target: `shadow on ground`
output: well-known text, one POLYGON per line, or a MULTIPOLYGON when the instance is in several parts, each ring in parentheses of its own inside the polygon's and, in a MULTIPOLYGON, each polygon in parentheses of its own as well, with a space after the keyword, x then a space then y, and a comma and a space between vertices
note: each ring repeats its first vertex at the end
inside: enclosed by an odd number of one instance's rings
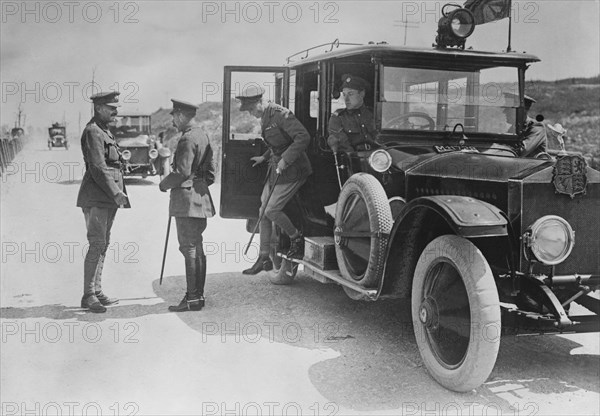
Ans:
POLYGON ((93 322, 100 322, 105 320, 120 319, 130 319, 153 314, 167 313, 168 312, 164 303, 144 304, 143 302, 156 300, 156 298, 122 298, 120 303, 109 307, 106 313, 95 314, 90 312, 76 304, 72 305, 53 304, 33 307, 8 307, 0 309, 0 317, 3 319, 17 319, 42 318, 58 320, 75 319, 78 321, 93 322), (134 303, 139 301, 143 303, 134 303))

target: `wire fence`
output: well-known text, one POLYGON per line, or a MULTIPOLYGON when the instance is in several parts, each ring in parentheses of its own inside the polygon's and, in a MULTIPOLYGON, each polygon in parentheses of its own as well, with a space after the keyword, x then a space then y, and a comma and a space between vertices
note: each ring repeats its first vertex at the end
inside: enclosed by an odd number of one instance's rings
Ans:
POLYGON ((18 136, 0 139, 0 174, 4 175, 9 164, 22 149, 24 144, 23 136, 18 136))

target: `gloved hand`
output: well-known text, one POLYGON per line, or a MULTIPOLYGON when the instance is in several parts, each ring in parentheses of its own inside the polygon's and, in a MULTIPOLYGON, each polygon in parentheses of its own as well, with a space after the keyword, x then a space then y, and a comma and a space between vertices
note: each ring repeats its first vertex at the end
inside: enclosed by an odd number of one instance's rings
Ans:
POLYGON ((265 158, 266 157, 260 156, 254 156, 256 157, 251 157, 250 160, 254 162, 252 166, 253 167, 254 167, 264 162, 265 158))
POLYGON ((287 167, 288 165, 286 161, 282 158, 278 163, 277 165, 276 172, 277 174, 281 174, 287 167))
POLYGON ((118 191, 120 192, 116 194, 114 198, 117 205, 122 206, 126 205, 128 202, 128 196, 124 193, 122 191, 118 191))

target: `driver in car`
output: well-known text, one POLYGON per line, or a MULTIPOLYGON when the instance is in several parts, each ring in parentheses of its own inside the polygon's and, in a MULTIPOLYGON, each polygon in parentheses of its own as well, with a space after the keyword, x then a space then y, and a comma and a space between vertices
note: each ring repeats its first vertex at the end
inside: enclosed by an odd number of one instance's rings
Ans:
POLYGON ((344 74, 342 77, 342 93, 344 97, 346 108, 336 110, 331 116, 329 122, 329 136, 327 142, 331 149, 335 152, 347 152, 369 150, 374 142, 375 134, 372 111, 364 105, 365 90, 369 88, 368 82, 357 76, 350 74, 344 74))

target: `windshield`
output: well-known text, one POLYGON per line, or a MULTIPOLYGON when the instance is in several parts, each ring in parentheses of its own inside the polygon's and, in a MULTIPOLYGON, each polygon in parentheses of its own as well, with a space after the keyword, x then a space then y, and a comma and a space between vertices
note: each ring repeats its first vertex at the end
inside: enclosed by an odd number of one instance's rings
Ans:
POLYGON ((115 136, 120 137, 136 137, 143 134, 148 135, 150 134, 150 117, 146 116, 118 116, 116 124, 114 128, 114 132, 115 136))
POLYGON ((383 70, 383 77, 380 106, 382 123, 382 129, 409 130, 452 131, 457 124, 463 124, 465 132, 480 132, 511 135, 515 134, 516 110, 519 105, 518 72, 517 68, 494 68, 477 71, 458 71, 393 67, 387 66, 383 70))

